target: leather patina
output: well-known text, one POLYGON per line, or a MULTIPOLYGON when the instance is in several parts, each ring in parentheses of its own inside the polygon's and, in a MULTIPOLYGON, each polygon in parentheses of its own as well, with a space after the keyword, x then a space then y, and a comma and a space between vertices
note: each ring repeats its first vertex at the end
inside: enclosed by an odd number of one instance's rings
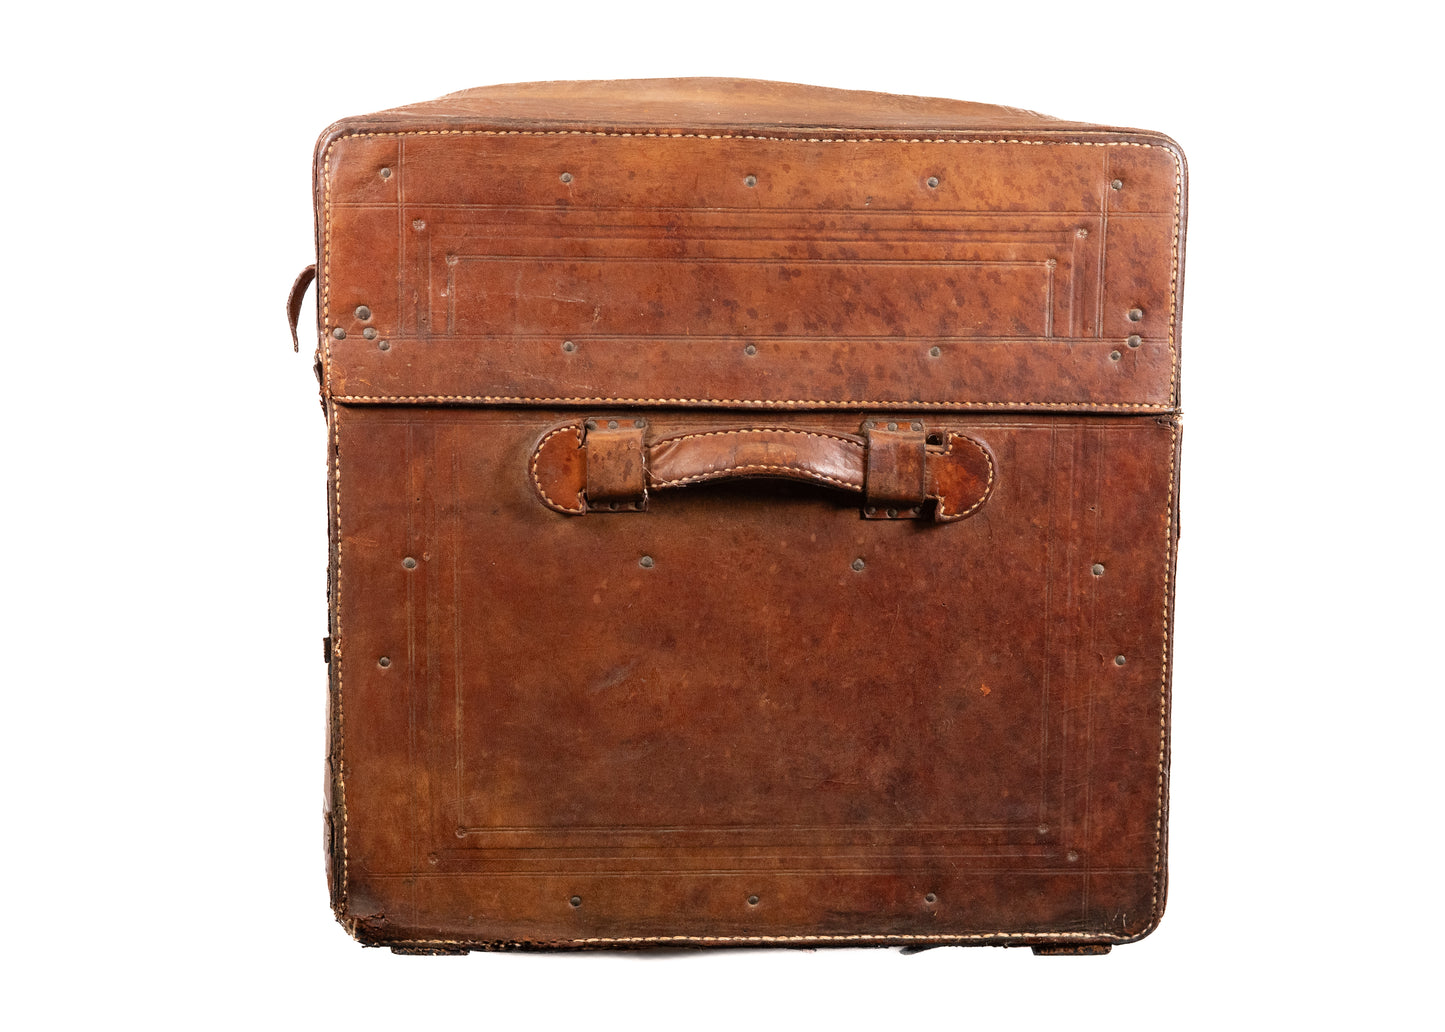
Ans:
MULTIPOLYGON (((498 85, 334 123, 316 144, 317 360, 328 430, 330 570, 326 846, 332 908, 359 941, 408 953, 685 946, 1028 945, 1050 953, 1102 952, 1150 933, 1165 905, 1186 163, 1169 137, 987 105, 728 78, 498 85)), ((287 300, 294 327, 309 274, 287 300)))

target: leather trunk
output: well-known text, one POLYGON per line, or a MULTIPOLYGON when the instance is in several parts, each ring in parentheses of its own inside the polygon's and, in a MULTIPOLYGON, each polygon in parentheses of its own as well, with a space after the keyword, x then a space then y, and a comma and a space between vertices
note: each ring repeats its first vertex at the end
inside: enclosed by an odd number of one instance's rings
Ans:
POLYGON ((1178 531, 1179 343, 1185 204, 1185 159, 1168 137, 972 103, 722 79, 500 85, 335 123, 316 147, 319 371, 329 431, 330 563, 328 865, 335 914, 360 942, 416 953, 502 948, 996 944, 1091 953, 1147 935, 1164 910, 1173 572, 1178 531))

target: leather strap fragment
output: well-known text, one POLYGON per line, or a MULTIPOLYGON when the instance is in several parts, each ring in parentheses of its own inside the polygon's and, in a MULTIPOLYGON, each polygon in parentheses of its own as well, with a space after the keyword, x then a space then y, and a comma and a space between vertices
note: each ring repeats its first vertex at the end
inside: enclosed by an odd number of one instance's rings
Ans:
POLYGON ((918 516, 926 497, 925 456, 926 436, 920 423, 878 423, 871 421, 865 425, 867 452, 864 518, 893 518, 918 516))
POLYGON ((316 268, 314 264, 306 267, 295 279, 288 295, 287 308, 288 321, 293 342, 293 351, 299 353, 298 325, 302 306, 307 289, 316 277, 316 268))
POLYGON ((620 424, 618 420, 589 421, 583 445, 585 449, 586 502, 589 508, 638 511, 646 508, 647 482, 643 439, 645 422, 639 419, 626 421, 620 424))

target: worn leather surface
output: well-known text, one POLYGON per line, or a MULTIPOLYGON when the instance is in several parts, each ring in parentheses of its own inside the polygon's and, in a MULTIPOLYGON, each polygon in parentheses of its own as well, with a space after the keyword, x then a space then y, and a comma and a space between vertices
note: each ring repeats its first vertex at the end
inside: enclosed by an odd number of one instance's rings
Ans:
POLYGON ((327 831, 333 906, 360 940, 420 953, 486 947, 996 943, 1073 946, 1131 941, 1155 927, 1164 906, 1173 563, 1177 536, 1178 368, 1185 169, 1177 146, 1158 134, 1062 122, 1007 108, 743 81, 694 79, 498 86, 335 124, 317 143, 318 346, 330 431, 332 636, 327 831))

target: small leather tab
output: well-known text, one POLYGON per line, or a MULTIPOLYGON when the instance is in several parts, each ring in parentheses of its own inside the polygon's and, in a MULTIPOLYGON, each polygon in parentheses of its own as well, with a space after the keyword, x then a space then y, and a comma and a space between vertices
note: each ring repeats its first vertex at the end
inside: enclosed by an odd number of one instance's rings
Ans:
POLYGON ((295 279, 288 295, 287 309, 288 321, 293 342, 293 352, 299 352, 298 327, 301 309, 307 289, 316 277, 316 268, 314 264, 306 267, 295 279))
POLYGON ((926 494, 925 459, 926 437, 921 424, 899 423, 868 423, 864 428, 867 444, 865 475, 865 518, 916 518, 920 513, 926 494))
POLYGON ((646 467, 643 436, 645 425, 642 420, 606 421, 589 421, 584 444, 586 455, 586 498, 589 509, 643 510, 646 504, 646 467))

